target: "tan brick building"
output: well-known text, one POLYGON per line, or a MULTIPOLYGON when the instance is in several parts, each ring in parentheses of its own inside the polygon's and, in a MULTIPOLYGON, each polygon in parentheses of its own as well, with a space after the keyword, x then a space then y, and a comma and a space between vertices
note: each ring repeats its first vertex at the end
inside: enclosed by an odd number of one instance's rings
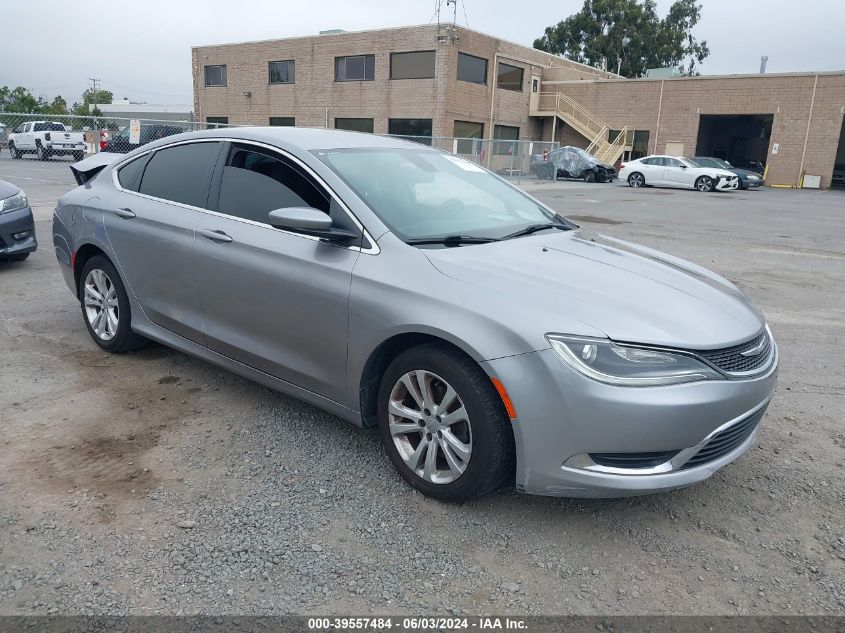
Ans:
POLYGON ((201 121, 236 124, 313 126, 420 136, 548 140, 585 147, 608 160, 653 153, 717 155, 738 164, 765 163, 769 184, 798 185, 804 174, 819 175, 824 188, 845 172, 842 132, 845 109, 845 72, 627 80, 603 71, 464 28, 428 25, 352 33, 340 32, 286 39, 192 48, 195 116, 201 121))

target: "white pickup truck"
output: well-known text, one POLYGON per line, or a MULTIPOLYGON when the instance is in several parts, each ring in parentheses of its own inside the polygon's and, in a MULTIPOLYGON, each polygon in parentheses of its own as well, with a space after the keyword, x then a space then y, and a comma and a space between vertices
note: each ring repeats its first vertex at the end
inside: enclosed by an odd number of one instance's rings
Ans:
POLYGON ((43 121, 30 121, 20 125, 8 137, 8 146, 12 159, 19 159, 23 153, 35 153, 40 160, 46 160, 55 155, 72 155, 75 160, 82 160, 85 155, 86 146, 83 133, 70 131, 65 125, 59 122, 43 121))

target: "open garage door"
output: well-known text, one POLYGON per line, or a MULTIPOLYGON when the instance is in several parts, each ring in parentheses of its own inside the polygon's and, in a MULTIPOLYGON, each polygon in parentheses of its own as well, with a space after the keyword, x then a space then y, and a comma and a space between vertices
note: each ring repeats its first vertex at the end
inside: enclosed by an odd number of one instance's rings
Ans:
POLYGON ((765 166, 771 133, 774 114, 730 115, 700 115, 699 130, 695 155, 716 157, 726 160, 736 167, 762 171, 765 166))
POLYGON ((845 187, 845 117, 843 117, 836 156, 831 181, 831 186, 836 187, 845 187))

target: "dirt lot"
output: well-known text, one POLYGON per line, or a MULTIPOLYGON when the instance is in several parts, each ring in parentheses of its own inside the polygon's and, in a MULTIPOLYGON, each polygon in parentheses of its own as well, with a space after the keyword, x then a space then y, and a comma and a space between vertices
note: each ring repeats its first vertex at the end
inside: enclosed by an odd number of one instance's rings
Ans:
POLYGON ((715 269, 745 289, 765 311, 782 351, 781 383, 753 450, 705 483, 686 490, 626 500, 582 501, 522 496, 510 489, 466 506, 442 505, 415 494, 401 481, 382 452, 375 433, 358 430, 322 412, 158 345, 128 356, 107 356, 88 339, 77 304, 61 280, 51 246, 50 219, 54 200, 73 185, 66 162, 0 161, 0 176, 26 189, 35 208, 41 249, 25 263, 0 266, 0 613, 390 613, 607 614, 845 614, 845 353, 845 195, 834 192, 759 191, 709 195, 683 191, 635 190, 619 185, 529 183, 526 188, 584 226, 661 249, 715 269))

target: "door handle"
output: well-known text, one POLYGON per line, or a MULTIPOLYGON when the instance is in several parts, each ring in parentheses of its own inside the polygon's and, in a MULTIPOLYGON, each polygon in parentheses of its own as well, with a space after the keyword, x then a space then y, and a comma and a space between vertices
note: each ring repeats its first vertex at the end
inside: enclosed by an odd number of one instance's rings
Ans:
POLYGON ((135 218, 136 214, 132 210, 128 208, 119 208, 117 209, 113 209, 112 212, 119 217, 127 219, 135 218))
POLYGON ((197 232, 204 237, 210 240, 221 243, 229 243, 233 241, 233 239, 223 231, 206 229, 201 229, 197 232))

